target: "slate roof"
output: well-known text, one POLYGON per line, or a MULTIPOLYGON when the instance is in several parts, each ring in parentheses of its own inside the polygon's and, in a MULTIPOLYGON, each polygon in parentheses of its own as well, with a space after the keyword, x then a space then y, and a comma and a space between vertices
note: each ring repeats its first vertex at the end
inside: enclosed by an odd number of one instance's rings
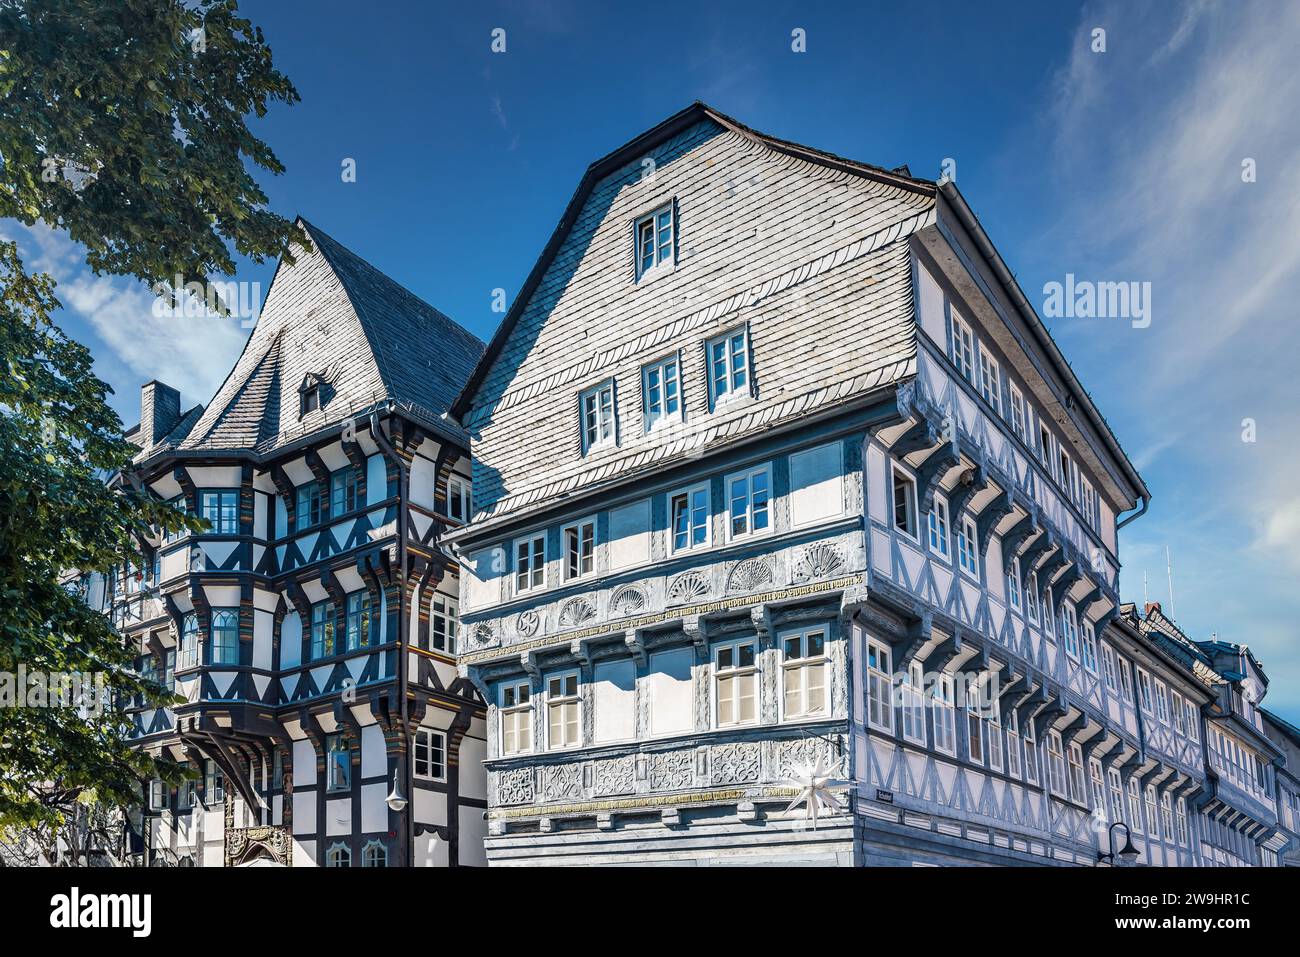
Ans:
MULTIPOLYGON (((252 451, 263 455, 336 421, 387 400, 426 422, 441 422, 485 348, 479 339, 309 222, 299 219, 320 255, 301 256, 293 266, 280 262, 263 310, 238 360, 206 410, 201 405, 186 413, 167 438, 137 458, 151 457, 171 449, 195 452, 252 451), (321 409, 299 417, 298 388, 309 375, 325 383, 330 394, 321 409)), ((447 429, 456 435, 460 429, 448 422, 447 429)))

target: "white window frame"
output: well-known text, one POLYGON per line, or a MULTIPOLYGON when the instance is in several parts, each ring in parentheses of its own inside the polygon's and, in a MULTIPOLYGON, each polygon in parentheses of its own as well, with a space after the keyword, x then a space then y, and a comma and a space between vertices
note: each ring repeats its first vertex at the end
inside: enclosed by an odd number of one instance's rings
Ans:
POLYGON ((919 505, 916 480, 912 474, 895 462, 891 464, 891 476, 890 501, 892 529, 920 545, 919 505), (897 486, 899 479, 903 480, 908 490, 904 504, 911 529, 899 525, 897 511, 897 486))
POLYGON ((1148 819, 1147 832, 1152 838, 1160 839, 1160 822, 1156 792, 1154 785, 1147 785, 1145 793, 1146 814, 1148 819))
POLYGON ((978 582, 980 577, 979 564, 979 558, 978 532, 975 522, 964 514, 957 519, 957 554, 958 564, 962 571, 978 582))
POLYGON ((1129 661, 1121 656, 1117 652, 1116 656, 1119 667, 1120 691, 1122 700, 1130 704, 1136 705, 1135 688, 1132 667, 1129 661))
POLYGON ((894 733, 893 694, 892 649, 882 642, 867 638, 867 718, 868 726, 887 733, 894 733))
POLYGON ((781 696, 782 721, 823 717, 829 714, 830 675, 828 666, 827 643, 830 638, 830 630, 824 624, 781 632, 777 635, 781 658, 781 696), (810 705, 810 691, 819 688, 821 704, 815 708, 810 705), (820 636, 820 653, 810 654, 810 640, 815 636, 820 636), (798 655, 791 658, 789 646, 793 641, 797 646, 798 655), (798 701, 798 707, 792 711, 790 705, 792 694, 798 701))
POLYGON ((750 354, 750 341, 748 325, 742 325, 705 342, 705 372, 707 380, 710 409, 716 409, 719 404, 731 401, 740 396, 752 394, 752 364, 750 354), (726 387, 721 389, 715 369, 714 350, 719 345, 723 346, 724 371, 721 377, 726 387), (735 341, 738 336, 741 340, 741 347, 737 353, 735 341))
POLYGON ((936 493, 932 499, 932 506, 927 515, 927 540, 930 551, 946 560, 950 560, 950 532, 948 506, 946 498, 936 493))
POLYGON ((716 643, 711 650, 712 672, 713 728, 745 727, 758 724, 761 718, 760 705, 759 645, 754 637, 716 643), (733 720, 725 722, 721 719, 722 705, 721 689, 724 680, 740 682, 749 678, 753 702, 753 718, 749 720, 740 719, 740 703, 746 695, 736 695, 733 707, 733 720), (753 661, 750 665, 738 665, 740 648, 750 647, 753 661), (730 651, 732 662, 730 666, 723 668, 721 659, 723 651, 730 651))
POLYGON ((1170 709, 1173 725, 1176 732, 1183 735, 1185 731, 1186 710, 1184 700, 1180 693, 1170 689, 1170 709))
POLYGON ((923 668, 920 662, 913 660, 902 678, 901 693, 901 734, 905 740, 923 747, 927 745, 926 709, 923 668))
POLYGON ((514 539, 512 543, 512 579, 515 594, 522 594, 539 591, 546 588, 548 558, 547 553, 547 533, 543 530, 514 539), (527 547, 527 559, 526 584, 520 584, 520 555, 519 548, 521 544, 527 547), (541 542, 541 558, 539 564, 535 547, 537 541, 541 542), (540 566, 541 582, 535 581, 540 566))
POLYGON ((1154 715, 1154 696, 1151 685, 1152 680, 1149 672, 1139 667, 1137 671, 1137 685, 1140 708, 1145 714, 1154 715))
POLYGON ((1084 761, 1081 747, 1077 742, 1072 742, 1068 745, 1067 753, 1068 788, 1071 800, 1078 804, 1086 806, 1088 802, 1088 793, 1087 772, 1084 766, 1084 761))
POLYGON ((352 749, 342 731, 325 736, 326 756, 325 764, 326 792, 330 794, 350 793, 353 784, 352 757, 352 749), (342 755, 346 760, 341 763, 335 759, 335 755, 342 755), (341 748, 334 748, 335 743, 340 744, 341 748))
POLYGON ((1167 688, 1163 681, 1154 678, 1155 692, 1155 696, 1156 716, 1161 723, 1170 724, 1170 719, 1168 693, 1167 688))
POLYGON ((413 774, 417 779, 441 782, 447 781, 447 766, 448 762, 447 745, 447 736, 442 730, 421 727, 416 729, 412 746, 412 760, 413 774), (426 770, 421 774, 421 749, 425 752, 424 762, 426 770), (434 757, 435 751, 441 753, 441 759, 435 763, 434 757), (435 773, 439 768, 441 773, 435 773))
POLYGON ((667 494, 668 550, 671 555, 698 549, 706 549, 711 546, 712 504, 710 482, 701 483, 676 489, 667 494), (688 523, 686 531, 688 540, 685 545, 678 547, 676 539, 674 500, 682 496, 686 497, 688 523), (704 532, 703 542, 694 542, 694 531, 698 527, 695 522, 696 505, 695 500, 696 493, 703 493, 705 501, 705 513, 702 525, 704 532))
POLYGON ((1127 820, 1125 809, 1126 804, 1123 783, 1118 769, 1111 768, 1107 772, 1108 796, 1108 807, 1112 823, 1123 822, 1127 820))
POLYGON ((579 412, 583 454, 587 455, 600 450, 618 446, 618 427, 617 398, 614 379, 610 378, 582 391, 579 396, 579 412), (604 402, 607 393, 608 403, 604 402))
POLYGON ((726 541, 731 542, 765 536, 773 533, 774 499, 772 484, 772 470, 769 462, 761 465, 727 474, 723 481, 726 541), (733 512, 733 483, 741 479, 746 483, 745 508, 743 516, 745 531, 736 532, 734 526, 736 518, 733 512), (765 498, 760 509, 755 503, 754 479, 761 476, 765 485, 765 498), (764 524, 762 528, 755 528, 760 513, 764 524))
POLYGON ((1027 409, 1023 394, 1015 384, 1008 379, 1011 402, 1011 422, 1013 433, 1023 442, 1027 442, 1028 428, 1027 409))
POLYGON ((975 386, 975 356, 976 340, 970 326, 962 317, 956 308, 950 304, 950 349, 949 354, 959 374, 971 384, 975 386))
POLYGON ((583 706, 581 688, 581 677, 578 669, 568 669, 546 674, 543 681, 546 745, 546 751, 570 750, 582 746, 583 706), (559 711, 561 716, 560 726, 564 729, 563 739, 557 742, 552 729, 552 715, 553 711, 559 711), (564 685, 572 679, 573 692, 567 691, 564 685), (557 681, 560 687, 558 694, 552 689, 557 681), (569 739, 570 727, 575 735, 573 740, 569 739), (574 714, 572 720, 568 717, 571 708, 574 714))
MULTIPOLYGON (((1036 572, 1031 572, 1028 579, 1025 583, 1025 614, 1028 621, 1036 625, 1040 624, 1041 602, 1041 597, 1038 591, 1036 572)), ((1013 555, 1012 561, 1019 561, 1013 555)))
POLYGON ((1032 718, 1023 725, 1022 734, 1024 745, 1024 766, 1025 780, 1032 785, 1041 786, 1040 764, 1038 760, 1037 747, 1037 742, 1032 721, 1032 718))
POLYGON ((341 841, 333 843, 326 852, 325 861, 325 868, 351 867, 351 852, 348 846, 341 841))
POLYGON ((1007 563, 1006 580, 1006 587, 1008 599, 1008 603, 1012 609, 1018 612, 1022 612, 1023 606, 1023 590, 1017 557, 1012 555, 1007 563))
POLYGON ((642 367, 642 385, 644 430, 648 433, 659 427, 681 422, 683 418, 684 398, 680 356, 677 351, 642 367), (659 412, 655 414, 651 404, 651 385, 650 378, 652 374, 658 374, 659 412), (672 400, 676 405, 676 409, 668 410, 670 381, 676 393, 672 400))
POLYGON ((1061 622, 1062 640, 1067 654, 1072 660, 1079 661, 1079 655, 1077 616, 1073 604, 1063 599, 1059 608, 1061 622))
POLYGON ((1113 692, 1118 694, 1118 669, 1115 659, 1115 654, 1111 646, 1103 642, 1101 648, 1103 675, 1107 687, 1113 692))
POLYGON ((525 679, 503 682, 498 688, 498 720, 500 739, 500 752, 503 756, 532 753, 534 749, 534 712, 531 682, 525 679), (515 748, 507 748, 507 727, 515 742, 515 748), (519 747, 522 734, 527 734, 527 746, 519 747))
POLYGON ((446 516, 455 521, 464 523, 469 521, 471 517, 471 507, 472 497, 470 480, 457 474, 453 474, 448 477, 446 485, 446 516))
POLYGON ((1106 786, 1104 778, 1104 771, 1100 761, 1093 757, 1089 762, 1089 775, 1091 800, 1094 812, 1099 812, 1102 817, 1106 817, 1107 811, 1106 786))
POLYGON ((1090 673, 1096 675, 1098 666, 1097 659, 1095 631, 1091 623, 1084 618, 1079 621, 1080 635, 1080 650, 1083 667, 1090 673))
POLYGON ((952 676, 944 674, 939 676, 932 688, 932 712, 934 724, 935 750, 950 756, 956 757, 955 716, 955 708, 952 676))
POLYGON ((1146 833, 1143 824, 1142 799, 1139 782, 1136 773, 1129 778, 1126 789, 1129 819, 1126 821, 1132 830, 1139 833, 1146 833))
POLYGON ((1009 720, 1005 728, 1006 738, 1007 773, 1017 779, 1021 777, 1021 763, 1022 753, 1019 732, 1019 725, 1017 712, 1013 708, 1008 711, 1009 720))
POLYGON ((1189 842, 1188 821, 1185 798, 1180 797, 1177 802, 1175 812, 1175 819, 1177 840, 1177 844, 1184 847, 1190 847, 1189 842))
POLYGON ((677 239, 676 202, 671 200, 636 218, 633 224, 633 246, 635 273, 638 282, 674 269, 677 239), (643 258, 642 227, 648 224, 651 228, 653 245, 650 265, 646 265, 643 258), (664 240, 664 225, 660 218, 665 212, 668 217, 666 244, 664 240), (667 249, 666 256, 661 253, 666 245, 667 249))
POLYGON ((1169 792, 1165 792, 1159 795, 1162 832, 1164 839, 1168 842, 1174 842, 1174 818, 1172 797, 1169 792))
POLYGON ((1068 780, 1065 762, 1064 748, 1059 731, 1053 729, 1048 732, 1047 747, 1048 769, 1048 787, 1051 792, 1059 797, 1068 799, 1068 780))
POLYGON ((561 572, 565 581, 575 581, 593 577, 597 574, 596 557, 598 543, 597 536, 598 523, 595 514, 563 525, 560 533, 562 554, 561 559, 561 572), (578 570, 574 571, 571 567, 570 533, 574 533, 578 547, 578 570), (590 540, 590 556, 584 556, 582 551, 584 542, 590 540), (590 561, 590 567, 587 571, 582 570, 585 558, 590 561), (590 530, 589 540, 585 534, 586 529, 590 530))
POLYGON ((984 399, 994 410, 1001 419, 1004 415, 1001 397, 1001 379, 999 362, 981 341, 979 349, 980 354, 979 385, 980 392, 984 399))
POLYGON ((154 778, 150 781, 149 790, 149 809, 153 811, 160 811, 166 809, 167 791, 161 778, 154 778))
POLYGON ((965 710, 967 729, 968 761, 983 766, 987 758, 987 735, 984 721, 979 712, 979 705, 975 696, 968 694, 965 710))

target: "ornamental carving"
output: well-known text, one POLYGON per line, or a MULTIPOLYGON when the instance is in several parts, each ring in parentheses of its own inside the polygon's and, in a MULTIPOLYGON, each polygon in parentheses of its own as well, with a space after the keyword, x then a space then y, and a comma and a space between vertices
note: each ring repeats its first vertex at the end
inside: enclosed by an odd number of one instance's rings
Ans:
POLYGON ((646 594, 640 587, 633 585, 624 585, 615 591, 610 602, 610 607, 613 613, 624 616, 631 616, 639 613, 644 610, 648 603, 646 594))
POLYGON ((801 582, 813 579, 829 577, 846 568, 846 563, 842 550, 836 545, 826 542, 817 542, 805 548, 796 561, 793 576, 794 582, 801 582))
POLYGON ((760 755, 760 745, 756 742, 735 742, 711 747, 709 751, 711 775, 714 784, 736 784, 756 781, 759 775, 760 755))
POLYGON ((650 787, 655 790, 678 790, 691 787, 694 782, 693 765, 693 751, 668 751, 648 754, 649 778, 650 787))
POLYGON ((516 627, 519 634, 525 637, 530 637, 536 634, 540 626, 540 617, 537 611, 531 609, 521 613, 517 618, 516 627))
POLYGON ((668 600, 670 604, 691 602, 706 597, 710 591, 710 582, 704 573, 697 570, 683 573, 672 580, 668 588, 668 600))
POLYGON ((766 558, 754 557, 739 562, 732 569, 728 579, 727 592, 732 593, 757 591, 773 585, 775 580, 772 566, 766 558))
POLYGON ((803 738, 776 743, 775 766, 775 776, 780 780, 793 779, 803 768, 814 766, 819 758, 829 767, 835 766, 837 762, 829 743, 820 739, 803 738))
POLYGON ((582 797, 581 765, 573 763, 542 767, 541 774, 542 797, 544 801, 551 801, 575 799, 582 797))
POLYGON ((246 828, 232 828, 225 831, 225 865, 230 867, 266 856, 281 866, 292 866, 291 837, 288 827, 270 826, 258 826, 246 828))
POLYGON ((484 621, 473 626, 470 632, 470 637, 475 646, 480 647, 485 647, 493 643, 494 639, 494 635, 491 626, 484 621))
POLYGON ((594 765, 594 790, 599 795, 614 795, 632 793, 635 788, 635 765, 633 756, 597 761, 594 765))
POLYGON ((497 802, 501 805, 511 805, 533 803, 535 796, 534 774, 532 768, 520 768, 499 772, 496 776, 497 802))
POLYGON ((596 617, 596 610, 591 600, 583 596, 578 596, 567 601, 561 608, 559 616, 559 624, 563 627, 572 627, 580 625, 596 617))

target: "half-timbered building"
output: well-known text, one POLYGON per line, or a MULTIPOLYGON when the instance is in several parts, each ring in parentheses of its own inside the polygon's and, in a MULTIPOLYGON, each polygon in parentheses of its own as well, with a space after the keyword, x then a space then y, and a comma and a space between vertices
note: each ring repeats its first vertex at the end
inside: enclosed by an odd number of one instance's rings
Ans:
POLYGON ((439 541, 467 518, 470 479, 466 435, 445 414, 483 350, 481 341, 305 221, 312 247, 279 264, 258 321, 238 361, 208 406, 182 410, 177 390, 157 381, 143 386, 140 424, 128 435, 139 447, 131 473, 119 477, 206 521, 206 531, 145 541, 146 568, 124 569, 97 594, 139 653, 141 665, 184 699, 174 707, 133 711, 139 747, 188 763, 196 778, 177 789, 152 781, 136 819, 142 859, 150 863, 237 865, 263 860, 294 866, 464 865, 483 862, 485 725, 482 700, 457 671, 458 571, 439 541))
POLYGON ((489 863, 1095 864, 1130 841, 1146 864, 1228 863, 1225 844, 1260 849, 1275 840, 1267 805, 1213 772, 1219 731, 1267 758, 1263 737, 1244 725, 1233 690, 1251 659, 1197 646, 1157 613, 1120 608, 1118 530, 1146 510, 1148 489, 955 185, 863 164, 759 133, 697 103, 590 166, 537 264, 454 406, 473 449, 474 521, 447 536, 461 562, 462 673, 488 702, 489 863))

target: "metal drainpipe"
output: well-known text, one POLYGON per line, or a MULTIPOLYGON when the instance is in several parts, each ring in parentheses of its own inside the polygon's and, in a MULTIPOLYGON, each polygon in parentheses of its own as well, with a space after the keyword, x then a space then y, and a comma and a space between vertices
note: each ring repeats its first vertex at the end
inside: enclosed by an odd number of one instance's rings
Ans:
POLYGON ((1115 528, 1117 532, 1131 522, 1140 517, 1147 511, 1150 499, 1149 495, 1143 494, 1140 499, 1140 506, 1137 511, 1118 522, 1115 528))
MULTIPOLYGON (((407 509, 409 490, 409 474, 404 462, 380 427, 378 406, 370 414, 369 423, 372 436, 385 456, 393 460, 398 471, 399 487, 399 507, 397 537, 399 578, 398 665, 398 687, 400 698, 401 727, 404 741, 403 758, 403 771, 404 787, 408 802, 405 810, 405 836, 406 850, 404 866, 413 867, 414 855, 413 791, 413 770, 411 761, 408 722, 407 673, 407 650, 409 627, 409 611, 407 603, 407 509)), ((390 400, 388 410, 394 410, 390 400)))

